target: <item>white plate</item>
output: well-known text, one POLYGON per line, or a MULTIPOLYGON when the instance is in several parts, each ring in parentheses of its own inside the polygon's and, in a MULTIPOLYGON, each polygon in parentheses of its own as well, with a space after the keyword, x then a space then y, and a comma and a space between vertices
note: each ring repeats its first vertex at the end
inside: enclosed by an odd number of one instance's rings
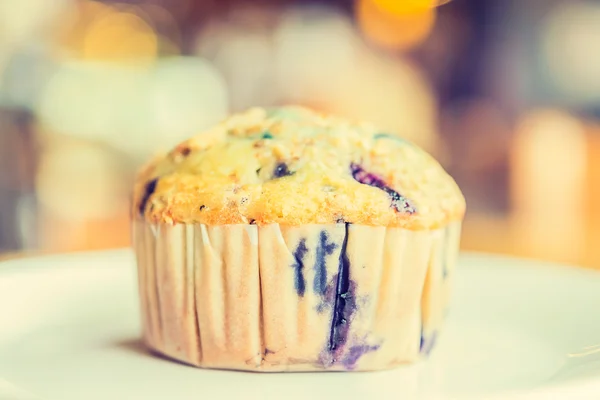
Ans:
POLYGON ((24 390, 44 399, 218 399, 355 399, 448 399, 519 398, 544 398, 548 391, 569 398, 600 398, 600 356, 568 357, 570 353, 582 352, 586 346, 600 344, 600 273, 571 267, 567 268, 536 262, 473 254, 462 256, 457 276, 452 309, 437 346, 428 362, 391 371, 371 373, 335 373, 263 374, 200 370, 150 355, 139 342, 139 322, 134 259, 129 251, 121 250, 10 261, 0 264, 0 399, 26 398, 24 390))

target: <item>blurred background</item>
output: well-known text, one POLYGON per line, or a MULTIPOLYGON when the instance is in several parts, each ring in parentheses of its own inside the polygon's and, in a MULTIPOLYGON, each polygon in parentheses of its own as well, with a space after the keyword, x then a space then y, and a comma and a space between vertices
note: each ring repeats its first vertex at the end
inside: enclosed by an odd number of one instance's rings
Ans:
POLYGON ((132 0, 110 1, 74 0, 0 0, 0 253, 44 253, 120 247, 129 245, 129 195, 134 172, 148 157, 222 119, 228 113, 256 105, 301 104, 344 115, 366 119, 409 138, 437 156, 462 187, 469 203, 462 248, 600 267, 600 94, 600 1, 585 0, 453 0, 443 4, 429 0, 244 0, 132 0))

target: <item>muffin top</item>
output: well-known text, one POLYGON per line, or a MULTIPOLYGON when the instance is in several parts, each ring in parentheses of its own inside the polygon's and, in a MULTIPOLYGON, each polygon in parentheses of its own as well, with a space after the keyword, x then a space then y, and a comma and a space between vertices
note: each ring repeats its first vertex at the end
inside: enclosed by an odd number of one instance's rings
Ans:
POLYGON ((465 200, 455 182, 431 156, 415 145, 395 135, 379 131, 371 124, 349 121, 298 107, 284 107, 271 109, 255 108, 233 115, 216 126, 185 141, 168 153, 152 160, 139 173, 134 187, 133 214, 152 222, 160 223, 245 224, 264 225, 274 223, 285 225, 351 223, 376 226, 393 226, 416 230, 436 228, 463 217, 465 210, 465 200))

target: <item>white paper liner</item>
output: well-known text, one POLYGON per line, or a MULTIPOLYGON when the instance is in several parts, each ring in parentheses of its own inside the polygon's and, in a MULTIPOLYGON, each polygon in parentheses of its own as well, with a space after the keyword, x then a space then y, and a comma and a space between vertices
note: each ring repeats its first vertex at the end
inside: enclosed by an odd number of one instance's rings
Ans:
POLYGON ((134 245, 138 262, 143 339, 150 348, 172 358, 200 367, 265 371, 378 370, 416 361, 431 350, 444 320, 459 246, 461 222, 454 222, 443 229, 428 231, 412 231, 400 228, 373 227, 349 224, 289 226, 224 225, 220 226, 151 224, 137 218, 134 222, 134 245), (339 279, 341 269, 347 270, 347 280, 339 279), (332 335, 332 324, 337 327, 332 335))

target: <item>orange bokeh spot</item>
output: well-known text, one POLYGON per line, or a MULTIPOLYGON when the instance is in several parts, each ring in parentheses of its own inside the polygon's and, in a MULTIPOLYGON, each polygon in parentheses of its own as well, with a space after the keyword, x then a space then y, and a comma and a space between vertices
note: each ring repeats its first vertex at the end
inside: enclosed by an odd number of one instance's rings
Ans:
MULTIPOLYGON (((427 37, 433 28, 436 18, 436 12, 435 7, 431 6, 426 7, 423 6, 410 12, 405 12, 401 14, 395 14, 387 13, 375 3, 384 1, 382 0, 359 0, 356 8, 358 25, 367 39, 382 47, 398 50, 407 50, 423 42, 427 37)), ((423 3, 427 2, 431 5, 435 2, 429 0, 408 0, 407 2, 423 3)), ((396 0, 399 4, 403 1, 396 0)))
POLYGON ((81 1, 71 14, 65 15, 61 26, 58 31, 58 42, 69 55, 78 59, 89 60, 114 61, 150 61, 156 58, 158 53, 159 37, 152 26, 139 15, 139 10, 134 7, 127 7, 123 5, 108 5, 92 1, 81 1))
POLYGON ((440 0, 370 0, 385 13, 391 14, 395 16, 400 16, 408 14, 420 13, 428 9, 434 8, 448 1, 440 0))
POLYGON ((114 11, 98 17, 88 28, 83 39, 82 56, 86 59, 94 59, 120 61, 128 60, 153 59, 157 54, 157 37, 152 27, 137 15, 128 12, 114 11))

